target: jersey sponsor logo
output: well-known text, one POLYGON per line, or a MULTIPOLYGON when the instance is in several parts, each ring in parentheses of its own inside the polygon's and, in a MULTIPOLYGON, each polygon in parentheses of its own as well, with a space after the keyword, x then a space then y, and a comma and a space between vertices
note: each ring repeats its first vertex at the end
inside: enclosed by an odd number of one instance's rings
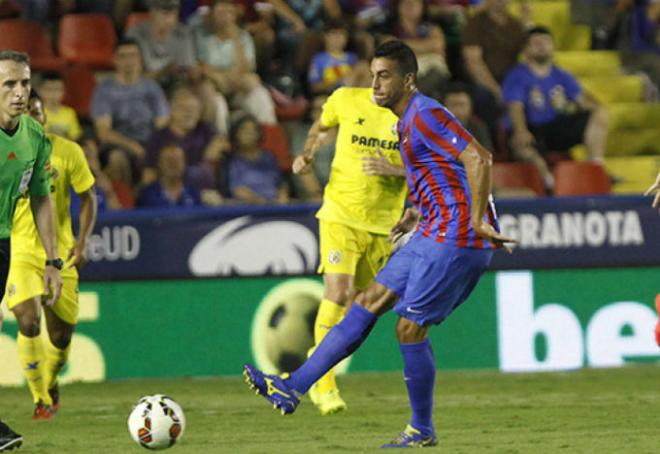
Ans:
POLYGON ((194 247, 188 258, 188 266, 193 275, 200 276, 258 275, 265 274, 302 274, 314 272, 318 258, 318 245, 316 236, 309 228, 297 222, 277 220, 258 221, 250 216, 244 216, 225 223, 205 235, 194 247))
POLYGON ((339 264, 342 260, 342 256, 341 252, 337 250, 334 250, 329 252, 328 257, 328 262, 333 265, 339 264))
POLYGON ((12 161, 17 159, 16 153, 12 151, 7 155, 7 161, 12 161))
POLYGON ((378 147, 385 150, 394 150, 398 149, 398 141, 386 140, 375 137, 369 137, 353 134, 351 138, 351 142, 353 145, 357 145, 374 148, 378 147))

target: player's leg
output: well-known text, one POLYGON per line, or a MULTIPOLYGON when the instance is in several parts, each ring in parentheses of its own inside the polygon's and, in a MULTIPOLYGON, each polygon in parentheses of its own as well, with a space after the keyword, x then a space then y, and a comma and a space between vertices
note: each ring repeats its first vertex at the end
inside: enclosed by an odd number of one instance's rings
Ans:
POLYGON ((17 347, 19 359, 22 369, 35 404, 33 419, 47 419, 51 417, 50 408, 52 400, 48 393, 44 373, 44 366, 45 358, 44 347, 40 333, 41 311, 41 297, 37 296, 18 303, 11 308, 14 314, 18 324, 17 347))
POLYGON ((17 345, 19 360, 35 404, 33 419, 48 419, 51 415, 50 408, 52 401, 48 394, 44 377, 44 347, 40 333, 40 329, 42 310, 41 298, 44 292, 42 271, 32 263, 22 262, 15 262, 11 264, 5 298, 8 307, 14 314, 18 324, 17 345))
POLYGON ((53 407, 55 411, 59 408, 59 397, 58 376, 67 361, 71 347, 71 342, 77 321, 79 309, 78 298, 78 275, 74 268, 64 271, 62 276, 63 284, 61 296, 53 306, 44 308, 48 335, 45 341, 46 360, 44 365, 46 382, 48 391, 53 401, 53 407))
POLYGON ((251 365, 245 365, 243 372, 249 385, 285 414, 292 413, 298 405, 300 397, 322 376, 340 361, 355 351, 365 340, 379 317, 393 307, 404 289, 413 256, 407 245, 391 258, 374 283, 364 292, 360 293, 342 321, 332 328, 307 361, 286 379, 263 374, 251 365))
POLYGON ((412 412, 411 422, 399 436, 385 447, 400 447, 429 446, 437 444, 432 417, 433 411, 433 392, 436 372, 434 356, 427 336, 428 326, 441 323, 458 307, 465 301, 489 264, 492 252, 484 250, 470 249, 435 243, 432 239, 417 236, 413 238, 409 244, 417 254, 418 259, 414 261, 405 292, 394 308, 394 312, 400 316, 397 326, 397 336, 404 363, 404 375, 412 412))
MULTIPOLYGON (((3 299, 7 280, 9 272, 10 258, 10 243, 8 239, 0 239, 0 302, 3 299)), ((15 432, 6 424, 0 420, 0 452, 13 449, 21 446, 23 439, 21 435, 15 432)), ((2 310, 0 310, 0 331, 2 327, 3 315, 2 310)))
MULTIPOLYGON (((314 349, 319 345, 331 328, 335 326, 344 316, 346 309, 355 298, 355 275, 357 264, 362 254, 361 250, 365 249, 361 245, 365 240, 368 234, 339 223, 332 223, 321 220, 319 226, 321 263, 318 271, 323 272, 324 286, 324 294, 318 310, 314 326, 314 336, 315 346, 310 350, 309 355, 313 353, 314 349)), ((314 384, 310 391, 310 397, 323 416, 344 410, 346 405, 339 395, 334 370, 330 370, 314 384)))

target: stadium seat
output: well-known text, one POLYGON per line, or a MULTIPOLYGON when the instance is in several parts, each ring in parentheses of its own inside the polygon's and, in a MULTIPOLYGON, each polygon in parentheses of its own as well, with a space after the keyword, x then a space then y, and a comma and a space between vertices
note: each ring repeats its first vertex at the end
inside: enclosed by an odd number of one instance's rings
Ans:
POLYGON ((58 44, 59 54, 69 62, 84 64, 96 69, 111 69, 113 65, 113 53, 116 40, 116 36, 113 23, 109 17, 101 14, 65 14, 60 21, 58 44))
POLYGON ((58 71, 66 65, 66 61, 56 56, 54 52, 51 40, 47 32, 39 23, 30 21, 18 20, 2 20, 0 23, 0 48, 17 50, 26 53, 30 56, 31 66, 34 70, 45 71, 58 71))
POLYGON ((124 31, 128 31, 131 28, 147 20, 149 16, 149 12, 131 12, 126 19, 124 26, 124 31))
POLYGON ((545 195, 545 190, 542 178, 537 168, 532 163, 512 162, 495 162, 492 170, 493 186, 495 190, 500 191, 504 189, 509 190, 529 189, 535 194, 539 196, 545 195))
POLYGON ((554 171, 554 181, 555 179, 554 192, 554 196, 568 196, 611 194, 611 185, 610 178, 602 166, 592 162, 563 161, 556 164, 554 171))
POLYGON ((612 188, 613 193, 618 194, 641 194, 654 183, 656 177, 660 171, 660 155, 654 156, 638 156, 616 157, 606 157, 604 165, 608 173, 616 178, 612 188))
POLYGON ((271 151, 275 156, 279 164, 280 169, 284 172, 289 172, 291 169, 292 161, 288 139, 283 129, 278 125, 262 125, 263 131, 263 140, 261 146, 265 149, 271 151))
POLYGON ((617 75, 621 73, 621 62, 618 52, 614 51, 565 51, 563 52, 555 52, 554 59, 557 65, 570 72, 577 77, 584 76, 592 76, 617 75))
POLYGON ((89 118, 91 100, 96 83, 95 76, 92 70, 83 65, 75 64, 67 67, 61 72, 65 87, 65 95, 63 104, 73 107, 81 119, 89 118))
POLYGON ((639 102, 642 100, 643 88, 643 83, 642 78, 636 75, 603 75, 594 77, 581 77, 579 81, 588 93, 592 94, 600 103, 608 104, 613 103, 624 103, 639 102), (616 89, 611 88, 616 87, 616 89))

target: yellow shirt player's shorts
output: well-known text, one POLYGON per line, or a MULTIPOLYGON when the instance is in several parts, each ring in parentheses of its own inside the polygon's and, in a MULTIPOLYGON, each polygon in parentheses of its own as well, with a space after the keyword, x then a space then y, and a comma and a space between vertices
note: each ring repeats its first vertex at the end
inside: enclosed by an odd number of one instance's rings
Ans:
MULTIPOLYGON (((16 261, 11 263, 4 300, 10 310, 22 303, 32 298, 44 295, 43 268, 25 261, 16 261)), ((78 298, 79 294, 78 283, 78 274, 76 269, 72 267, 63 269, 61 275, 63 284, 61 296, 52 307, 53 312, 62 320, 72 325, 76 324, 78 317, 79 309, 78 298)))
POLYGON ((391 249, 391 244, 387 239, 387 235, 376 234, 364 230, 351 227, 341 223, 320 220, 319 232, 320 236, 320 251, 321 255, 318 273, 327 273, 346 274, 354 276, 356 290, 363 290, 369 285, 386 262, 391 249))

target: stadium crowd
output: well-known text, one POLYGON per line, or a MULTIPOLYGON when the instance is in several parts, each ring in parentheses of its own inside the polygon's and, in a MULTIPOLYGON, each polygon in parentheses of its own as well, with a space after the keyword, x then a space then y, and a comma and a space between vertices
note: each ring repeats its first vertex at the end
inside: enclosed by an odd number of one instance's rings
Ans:
MULTIPOLYGON (((579 83, 574 74, 554 64, 555 39, 552 30, 533 20, 534 2, 522 2, 515 16, 507 0, 484 0, 478 5, 465 0, 100 0, 0 0, 0 30, 12 22, 30 23, 32 36, 43 33, 47 49, 31 49, 36 90, 42 95, 47 116, 46 129, 81 143, 96 178, 100 210, 179 206, 215 206, 237 203, 262 204, 320 200, 329 176, 333 150, 333 135, 328 135, 309 175, 292 175, 291 160, 301 152, 306 133, 330 93, 339 86, 370 86, 369 61, 376 45, 394 37, 405 41, 417 54, 420 65, 418 87, 424 93, 442 101, 499 162, 525 162, 540 181, 540 190, 514 190, 515 195, 552 195, 554 188, 553 167, 558 161, 572 158, 568 150, 583 143, 587 159, 600 168, 606 153, 609 122, 607 109, 579 83), (64 35, 80 35, 81 45, 64 55, 64 35), (89 19, 69 24, 64 19, 74 17, 89 19), (104 60, 102 44, 111 47, 104 60)), ((625 68, 644 77, 644 100, 656 102, 660 73, 660 3, 656 0, 621 0, 599 4, 573 0, 577 15, 592 28, 591 47, 619 50, 625 68)))

